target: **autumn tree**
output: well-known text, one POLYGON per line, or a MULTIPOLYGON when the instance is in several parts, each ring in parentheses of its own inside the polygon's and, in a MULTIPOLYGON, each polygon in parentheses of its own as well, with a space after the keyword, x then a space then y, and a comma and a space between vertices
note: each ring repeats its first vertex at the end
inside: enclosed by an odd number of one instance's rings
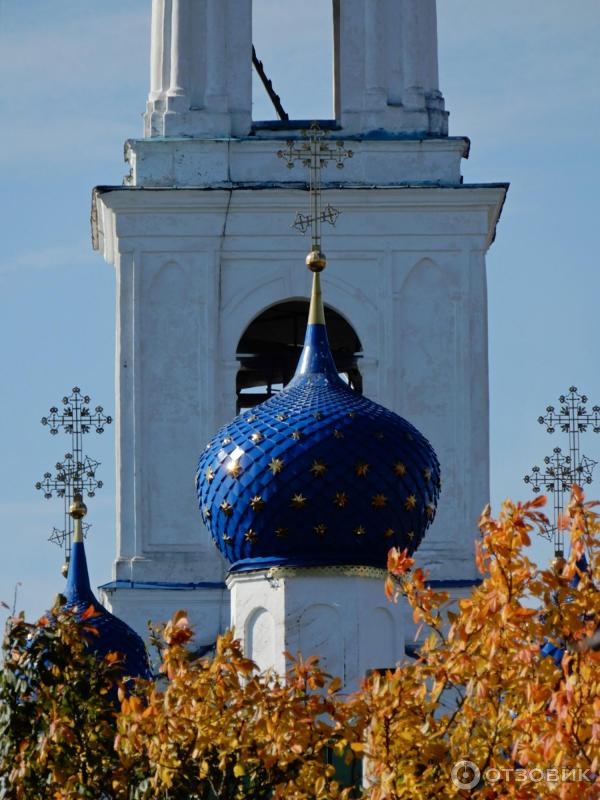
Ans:
POLYGON ((497 520, 486 509, 480 521, 481 538, 477 545, 477 564, 483 582, 453 610, 445 593, 435 592, 428 586, 425 574, 403 552, 390 551, 387 590, 390 599, 405 595, 424 639, 417 659, 369 681, 355 703, 371 722, 366 748, 372 785, 365 791, 370 800, 387 800, 466 797, 479 798, 600 798, 599 760, 600 754, 600 657, 586 646, 600 623, 600 521, 577 487, 568 510, 572 546, 569 560, 540 571, 526 555, 531 533, 546 522, 540 510, 545 498, 524 504, 505 503, 497 520), (559 665, 540 653, 543 642, 550 642, 565 652, 559 665), (462 761, 473 762, 465 768, 456 769, 462 761))
POLYGON ((118 722, 117 748, 134 790, 133 797, 144 800, 152 798, 242 800, 282 799, 301 800, 350 797, 351 787, 341 787, 327 753, 333 752, 353 758, 350 743, 362 741, 363 723, 337 695, 341 682, 324 674, 317 666, 317 657, 290 659, 292 664, 287 676, 280 678, 269 672, 261 674, 254 663, 246 658, 230 631, 218 639, 213 659, 194 659, 185 645, 193 634, 183 612, 179 612, 165 628, 162 670, 164 682, 139 684, 140 695, 124 698, 118 722))
POLYGON ((417 658, 404 658, 395 670, 368 677, 361 691, 351 697, 340 696, 340 681, 321 672, 316 657, 290 659, 288 676, 261 673, 245 656, 231 632, 219 637, 214 658, 196 658, 187 647, 193 633, 182 611, 164 627, 159 681, 139 681, 115 698, 120 663, 116 653, 99 662, 86 648, 87 637, 93 636, 93 616, 78 621, 58 608, 32 626, 19 617, 9 621, 3 647, 4 663, 0 679, 0 797, 12 800, 72 800, 83 797, 117 800, 278 800, 330 800, 353 797, 368 800, 439 800, 462 797, 485 800, 489 798, 591 800, 600 796, 600 655, 595 650, 600 618, 600 520, 576 488, 564 523, 572 528, 570 559, 541 570, 527 556, 532 533, 544 523, 541 499, 523 505, 506 502, 496 520, 487 509, 481 518, 476 557, 482 583, 456 605, 428 584, 427 575, 406 554, 391 550, 386 590, 391 600, 404 594, 419 628, 417 658), (358 788, 343 782, 331 761, 334 753, 338 759, 363 757, 366 781, 358 788), (558 660, 542 655, 543 643, 552 643, 563 655, 558 660))
POLYGON ((25 621, 22 615, 8 619, 3 644, 3 661, 0 673, 0 799, 5 800, 65 800, 73 798, 127 797, 125 793, 114 788, 124 785, 123 772, 114 745, 117 683, 122 674, 121 661, 115 653, 100 661, 88 648, 89 640, 95 636, 93 607, 83 612, 79 621, 73 613, 62 611, 60 597, 51 612, 33 624, 25 621))

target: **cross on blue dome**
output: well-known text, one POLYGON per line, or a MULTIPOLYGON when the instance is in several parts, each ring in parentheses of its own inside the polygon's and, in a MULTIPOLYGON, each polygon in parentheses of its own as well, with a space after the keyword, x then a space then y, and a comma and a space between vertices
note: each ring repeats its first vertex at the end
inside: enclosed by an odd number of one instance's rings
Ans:
POLYGON ((231 564, 231 571, 255 570, 276 566, 364 565, 385 568, 388 550, 394 546, 414 553, 434 517, 440 489, 440 470, 436 454, 427 439, 407 420, 350 389, 338 375, 329 346, 320 287, 320 272, 326 264, 321 253, 312 252, 306 261, 313 274, 313 287, 305 342, 294 377, 283 390, 250 411, 246 411, 217 432, 198 461, 197 489, 201 515, 218 548, 231 564))

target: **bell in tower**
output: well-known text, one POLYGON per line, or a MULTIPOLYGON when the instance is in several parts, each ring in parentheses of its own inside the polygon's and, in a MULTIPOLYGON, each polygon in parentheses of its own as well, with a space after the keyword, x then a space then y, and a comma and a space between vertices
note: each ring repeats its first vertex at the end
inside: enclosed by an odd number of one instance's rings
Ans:
MULTIPOLYGON (((290 378, 302 346, 311 279, 302 265, 307 243, 289 221, 305 205, 308 183, 303 169, 289 169, 275 154, 304 140, 306 123, 291 119, 252 120, 252 70, 260 56, 252 53, 252 0, 153 0, 150 87, 142 138, 128 140, 125 150, 130 172, 122 186, 96 188, 93 198, 93 244, 116 269, 117 301, 117 550, 112 580, 103 587, 105 605, 142 633, 147 619, 164 620, 177 608, 187 608, 203 646, 230 623, 227 566, 198 514, 193 479, 198 453, 215 432, 238 413, 277 393, 290 378)), ((489 496, 486 251, 492 243, 508 185, 463 183, 460 162, 469 155, 468 138, 448 135, 447 116, 438 84, 436 0, 333 0, 334 119, 320 122, 332 149, 340 142, 353 153, 341 170, 329 169, 323 177, 322 203, 344 212, 323 238, 329 266, 322 278, 330 339, 337 371, 354 389, 412 422, 435 448, 444 478, 435 520, 418 551, 418 559, 436 581, 457 595, 476 580, 473 545, 477 519, 489 496)))

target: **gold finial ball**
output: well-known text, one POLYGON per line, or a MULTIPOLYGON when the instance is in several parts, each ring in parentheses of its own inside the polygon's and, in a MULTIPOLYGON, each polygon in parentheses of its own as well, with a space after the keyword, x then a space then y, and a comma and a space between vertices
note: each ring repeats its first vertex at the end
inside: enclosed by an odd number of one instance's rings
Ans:
POLYGON ((327 263, 325 255, 319 250, 313 249, 306 257, 306 264, 309 270, 313 272, 318 273, 324 270, 327 263))
POLYGON ((87 507, 83 501, 81 493, 76 493, 74 498, 69 508, 69 513, 73 519, 82 519, 86 516, 87 512, 87 507))
POLYGON ((64 578, 68 577, 69 565, 69 560, 65 561, 61 568, 61 573, 64 578))

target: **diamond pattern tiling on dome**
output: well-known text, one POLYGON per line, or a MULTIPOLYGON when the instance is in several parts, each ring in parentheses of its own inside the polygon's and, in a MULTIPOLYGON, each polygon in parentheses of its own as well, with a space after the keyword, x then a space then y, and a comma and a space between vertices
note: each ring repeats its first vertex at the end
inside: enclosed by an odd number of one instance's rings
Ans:
POLYGON ((240 415, 216 434, 199 460, 197 484, 201 512, 215 542, 235 570, 264 568, 273 565, 307 565, 355 564, 384 567, 390 546, 415 551, 434 515, 440 488, 439 464, 430 443, 405 419, 353 391, 338 377, 329 354, 325 325, 308 325, 304 354, 295 377, 281 392, 250 411, 240 415))

